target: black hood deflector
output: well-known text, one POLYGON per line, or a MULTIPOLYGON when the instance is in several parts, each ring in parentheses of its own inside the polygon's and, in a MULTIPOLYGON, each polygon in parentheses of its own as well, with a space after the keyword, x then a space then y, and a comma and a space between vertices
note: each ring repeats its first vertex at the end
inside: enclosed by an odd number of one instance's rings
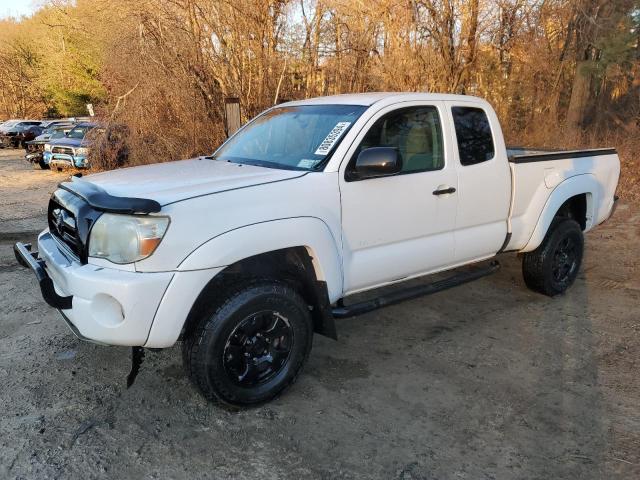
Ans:
POLYGON ((161 206, 159 202, 150 199, 127 197, 120 197, 111 195, 100 187, 90 182, 74 178, 73 182, 63 182, 59 184, 59 188, 63 189, 83 199, 92 207, 96 210, 104 212, 126 214, 143 214, 156 213, 161 210, 161 206))

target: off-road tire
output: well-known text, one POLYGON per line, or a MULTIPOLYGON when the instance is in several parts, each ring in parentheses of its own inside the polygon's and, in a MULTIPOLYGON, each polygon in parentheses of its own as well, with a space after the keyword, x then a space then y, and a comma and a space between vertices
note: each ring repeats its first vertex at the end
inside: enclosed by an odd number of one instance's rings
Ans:
POLYGON ((524 254, 522 265, 524 279, 527 286, 532 290, 551 297, 565 292, 574 282, 579 272, 584 250, 584 238, 580 225, 574 220, 566 218, 557 218, 552 223, 542 243, 536 250, 524 254), (574 247, 575 258, 571 261, 571 265, 566 275, 562 275, 558 278, 556 267, 560 250, 569 241, 574 247))
POLYGON ((45 159, 40 159, 38 162, 39 167, 43 170, 51 169, 50 168, 50 166, 43 160, 45 159))
POLYGON ((312 346, 313 326, 308 305, 294 289, 287 285, 276 281, 260 280, 237 285, 224 294, 222 299, 214 300, 210 306, 202 310, 191 331, 186 333, 182 346, 182 352, 185 369, 193 382, 207 399, 234 407, 247 407, 261 404, 273 399, 294 383, 307 359, 312 346), (273 309, 287 319, 292 335, 292 341, 287 359, 274 376, 261 383, 247 387, 237 384, 228 373, 223 356, 231 336, 240 324, 255 313, 273 309))

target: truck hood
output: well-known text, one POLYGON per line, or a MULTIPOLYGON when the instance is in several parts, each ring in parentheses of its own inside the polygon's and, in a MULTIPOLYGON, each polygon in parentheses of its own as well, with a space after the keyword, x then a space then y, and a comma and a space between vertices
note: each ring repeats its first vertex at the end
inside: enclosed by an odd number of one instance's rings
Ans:
POLYGON ((195 197, 297 178, 306 175, 306 171, 283 170, 238 164, 199 157, 193 159, 126 168, 91 175, 81 178, 100 187, 112 196, 146 198, 154 200, 163 205, 195 197))
POLYGON ((78 147, 85 147, 90 146, 91 142, 86 141, 83 139, 79 139, 73 138, 66 137, 62 138, 56 139, 49 143, 53 146, 78 147))

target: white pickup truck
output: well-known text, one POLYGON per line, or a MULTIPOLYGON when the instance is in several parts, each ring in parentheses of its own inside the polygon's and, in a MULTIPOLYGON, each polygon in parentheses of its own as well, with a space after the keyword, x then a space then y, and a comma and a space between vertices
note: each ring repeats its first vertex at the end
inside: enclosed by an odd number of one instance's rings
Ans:
POLYGON ((615 149, 579 151, 507 151, 497 116, 487 102, 474 97, 415 93, 374 93, 318 98, 281 104, 264 112, 233 135, 211 156, 100 173, 60 184, 47 207, 49 228, 39 235, 37 253, 29 244, 17 243, 14 248, 18 261, 34 271, 46 302, 59 310, 77 337, 103 344, 132 346, 134 377, 144 349, 170 347, 181 339, 187 373, 207 398, 233 405, 250 405, 270 400, 294 382, 311 350, 313 332, 336 338, 334 319, 354 315, 420 295, 432 293, 487 275, 498 268, 497 261, 481 262, 507 251, 522 253, 524 280, 531 289, 550 296, 564 292, 575 280, 583 256, 583 234, 604 221, 613 213, 620 165, 615 149), (373 289, 470 264, 441 280, 377 295, 373 289), (369 290, 369 300, 353 303, 348 296, 369 290))

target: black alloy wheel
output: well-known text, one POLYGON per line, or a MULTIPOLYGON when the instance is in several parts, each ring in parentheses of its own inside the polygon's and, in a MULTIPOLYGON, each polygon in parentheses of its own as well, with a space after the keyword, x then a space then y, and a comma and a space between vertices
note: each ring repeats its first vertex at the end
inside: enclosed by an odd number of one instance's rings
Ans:
POLYGON ((570 235, 561 240, 554 254, 552 266, 552 271, 555 282, 559 285, 566 285, 572 277, 578 266, 578 256, 576 243, 570 235))
POLYGON ((205 296, 207 303, 198 307, 198 317, 185 335, 182 348, 183 359, 188 375, 207 399, 235 407, 241 407, 257 405, 273 399, 294 383, 307 359, 312 346, 313 328, 309 305, 294 288, 276 280, 249 280, 226 289, 215 289, 205 296))
POLYGON ((290 354, 294 339, 294 333, 288 320, 277 311, 267 310, 247 317, 236 326, 227 339, 223 352, 223 362, 225 371, 231 380, 238 385, 244 387, 252 387, 270 380, 280 372, 288 359, 290 354))
POLYGON ((535 251, 524 253, 523 258, 523 274, 525 282, 530 289, 549 296, 554 296, 565 292, 574 282, 578 274, 583 257, 584 245, 583 233, 580 225, 573 219, 560 217, 555 219, 550 227, 541 245, 535 251))

